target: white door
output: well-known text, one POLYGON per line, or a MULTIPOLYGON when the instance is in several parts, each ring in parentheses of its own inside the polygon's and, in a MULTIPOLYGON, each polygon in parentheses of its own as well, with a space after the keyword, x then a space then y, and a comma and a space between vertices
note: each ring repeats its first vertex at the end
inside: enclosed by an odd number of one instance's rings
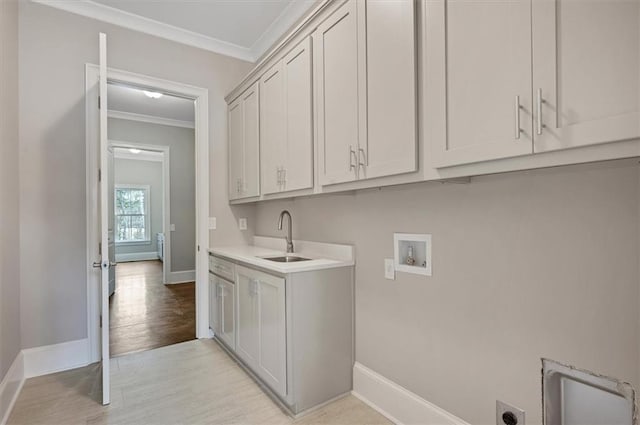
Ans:
POLYGON ((282 396, 286 396, 287 392, 286 379, 286 317, 285 294, 285 280, 280 278, 256 272, 257 291, 259 302, 259 356, 258 373, 273 390, 282 396))
POLYGON ((110 285, 115 285, 115 264, 113 186, 113 151, 109 146, 107 132, 107 45, 106 34, 100 33, 99 38, 99 107, 100 169, 101 173, 100 186, 100 223, 101 245, 101 348, 103 405, 110 404, 110 363, 109 340, 109 305, 110 285))
POLYGON ((315 65, 314 79, 317 85, 316 90, 317 130, 319 146, 319 177, 322 185, 326 185, 352 181, 357 179, 357 154, 359 139, 366 139, 366 129, 364 115, 366 115, 366 95, 364 88, 364 26, 358 23, 358 6, 365 3, 354 0, 349 0, 323 22, 313 34, 314 61, 315 65))
POLYGON ((416 39, 415 0, 380 0, 367 2, 362 5, 366 8, 367 96, 367 140, 361 140, 358 153, 359 179, 380 177, 410 172, 417 170, 417 148, 416 39))
POLYGON ((425 125, 426 136, 432 145, 434 164, 439 167, 531 154, 533 150, 532 133, 533 129, 531 87, 532 76, 531 33, 531 0, 494 1, 488 0, 434 0, 426 2, 425 47, 429 53, 424 72, 428 94, 426 98, 425 125))
POLYGON ((311 42, 310 38, 306 38, 283 58, 282 64, 284 76, 284 85, 286 112, 286 144, 285 161, 286 165, 283 178, 283 189, 287 191, 306 189, 313 187, 313 137, 312 104, 313 99, 312 92, 311 42))
POLYGON ((286 148, 284 90, 283 81, 282 62, 279 61, 263 75, 260 81, 260 155, 261 189, 262 194, 272 194, 282 190, 283 170, 285 162, 286 148))
POLYGON ((533 1, 533 52, 534 56, 533 85, 536 108, 534 144, 535 153, 640 137, 640 0, 593 0, 589 1, 557 0, 553 1, 533 1))

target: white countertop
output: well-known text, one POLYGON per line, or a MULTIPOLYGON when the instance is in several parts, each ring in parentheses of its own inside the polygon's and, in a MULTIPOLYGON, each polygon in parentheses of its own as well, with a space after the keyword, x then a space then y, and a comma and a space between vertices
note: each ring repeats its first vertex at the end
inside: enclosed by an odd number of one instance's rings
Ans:
POLYGON ((273 257, 286 255, 286 239, 256 236, 254 240, 254 245, 222 247, 216 247, 209 249, 209 253, 245 263, 254 266, 284 274, 317 270, 355 265, 354 247, 350 245, 333 244, 293 240, 295 253, 288 255, 293 255, 311 259, 312 260, 289 263, 278 263, 261 257, 273 257))

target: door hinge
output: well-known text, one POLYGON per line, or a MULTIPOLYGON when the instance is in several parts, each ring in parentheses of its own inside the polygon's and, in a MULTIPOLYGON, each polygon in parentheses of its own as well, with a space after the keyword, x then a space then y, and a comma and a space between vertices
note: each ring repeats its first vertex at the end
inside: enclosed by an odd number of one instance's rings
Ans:
POLYGON ((101 96, 98 96, 98 108, 101 109, 101 96))
POLYGON ((102 253, 102 245, 99 241, 98 246, 98 253, 101 257, 102 253))
POLYGON ((98 182, 101 182, 101 169, 98 169, 98 182))
POLYGON ((197 245, 197 251, 200 252, 200 247, 201 246, 197 245))
POLYGON ((102 327, 102 315, 100 315, 99 318, 99 323, 101 329, 102 327))

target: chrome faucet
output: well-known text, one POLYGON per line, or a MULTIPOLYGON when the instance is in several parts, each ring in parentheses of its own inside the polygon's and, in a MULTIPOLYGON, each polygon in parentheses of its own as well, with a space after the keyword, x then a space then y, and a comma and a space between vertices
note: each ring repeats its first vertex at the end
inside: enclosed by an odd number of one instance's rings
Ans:
POLYGON ((294 253, 294 247, 292 239, 292 221, 291 214, 287 210, 283 210, 280 214, 278 221, 278 230, 282 230, 283 222, 284 215, 288 216, 288 228, 286 240, 287 244, 287 248, 286 253, 294 253))

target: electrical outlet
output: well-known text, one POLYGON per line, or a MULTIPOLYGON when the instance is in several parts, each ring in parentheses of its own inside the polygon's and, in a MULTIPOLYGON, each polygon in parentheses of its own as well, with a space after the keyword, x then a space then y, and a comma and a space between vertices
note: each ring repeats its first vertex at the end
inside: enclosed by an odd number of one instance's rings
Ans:
POLYGON ((395 272, 394 259, 385 259, 384 261, 385 273, 385 278, 391 280, 395 280, 395 272))
POLYGON ((217 227, 217 221, 216 217, 209 217, 209 229, 211 230, 215 230, 217 227))
POLYGON ((496 425, 525 425, 525 414, 524 410, 508 404, 497 399, 496 404, 496 425))
POLYGON ((245 218, 239 218, 238 223, 240 231, 241 230, 247 230, 247 219, 245 218))

